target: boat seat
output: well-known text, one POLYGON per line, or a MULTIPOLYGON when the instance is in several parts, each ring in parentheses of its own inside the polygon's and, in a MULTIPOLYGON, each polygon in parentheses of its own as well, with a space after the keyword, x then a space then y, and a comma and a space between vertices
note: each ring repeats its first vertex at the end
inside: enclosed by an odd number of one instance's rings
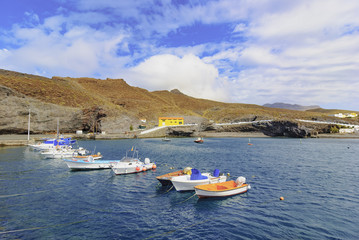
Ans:
POLYGON ((213 173, 214 178, 215 177, 219 177, 220 171, 219 169, 215 169, 213 173))
POLYGON ((192 172, 190 178, 190 180, 197 180, 208 179, 208 177, 206 176, 201 175, 201 172, 197 169, 192 169, 191 172, 192 172))

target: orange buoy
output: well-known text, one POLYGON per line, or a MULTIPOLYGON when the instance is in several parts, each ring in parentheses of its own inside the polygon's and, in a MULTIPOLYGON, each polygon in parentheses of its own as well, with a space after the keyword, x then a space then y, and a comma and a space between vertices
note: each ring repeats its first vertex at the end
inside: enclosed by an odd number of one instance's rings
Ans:
POLYGON ((152 166, 152 169, 156 169, 156 165, 154 163, 152 166))
POLYGON ((280 197, 281 202, 283 199, 284 201, 284 197, 280 197))
POLYGON ((136 168, 136 171, 140 171, 140 167, 138 165, 136 168))
POLYGON ((147 170, 145 166, 144 168, 143 166, 142 171, 146 171, 147 170))

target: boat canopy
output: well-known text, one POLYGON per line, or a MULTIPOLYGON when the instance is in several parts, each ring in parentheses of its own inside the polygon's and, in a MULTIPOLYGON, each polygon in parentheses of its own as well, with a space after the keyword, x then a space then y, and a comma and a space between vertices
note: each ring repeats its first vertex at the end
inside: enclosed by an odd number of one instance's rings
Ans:
POLYGON ((197 169, 193 168, 191 171, 192 173, 190 179, 191 180, 197 180, 208 179, 208 177, 206 176, 201 175, 201 172, 197 169))
MULTIPOLYGON (((56 139, 54 140, 53 141, 54 146, 61 145, 59 146, 66 145, 70 145, 76 143, 76 140, 71 140, 71 138, 67 138, 63 139, 64 138, 57 140, 56 139)), ((51 144, 51 142, 48 143, 51 144)))

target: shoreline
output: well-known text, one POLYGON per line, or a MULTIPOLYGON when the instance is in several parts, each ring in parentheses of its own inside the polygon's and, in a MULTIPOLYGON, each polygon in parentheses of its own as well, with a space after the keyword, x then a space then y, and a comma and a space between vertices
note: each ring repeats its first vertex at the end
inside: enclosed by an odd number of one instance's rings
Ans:
MULTIPOLYGON (((0 147, 9 146, 25 146, 29 144, 32 144, 45 138, 55 138, 54 134, 46 134, 30 135, 30 141, 27 140, 28 135, 12 134, 8 135, 0 135, 0 147)), ((242 133, 244 132, 222 132, 218 133, 210 132, 202 132, 202 133, 192 137, 195 138, 199 136, 199 135, 205 138, 270 138, 270 136, 265 135, 260 132, 242 133)), ((118 134, 92 135, 85 135, 67 134, 63 134, 63 137, 70 137, 81 140, 81 139, 96 140, 104 140, 125 139, 129 139, 134 138, 135 134, 118 134)), ((348 139, 359 139, 359 133, 354 133, 352 134, 320 134, 312 138, 325 138, 348 139)), ((141 138, 161 138, 164 136, 159 136, 157 137, 138 137, 141 138)))

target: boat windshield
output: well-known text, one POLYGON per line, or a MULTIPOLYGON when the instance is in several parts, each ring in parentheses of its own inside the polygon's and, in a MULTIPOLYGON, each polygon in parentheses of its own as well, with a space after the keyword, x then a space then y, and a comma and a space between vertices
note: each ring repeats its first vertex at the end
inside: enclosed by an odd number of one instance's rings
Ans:
POLYGON ((129 157, 125 156, 127 157, 122 158, 121 161, 122 162, 138 162, 139 160, 135 158, 129 157))

